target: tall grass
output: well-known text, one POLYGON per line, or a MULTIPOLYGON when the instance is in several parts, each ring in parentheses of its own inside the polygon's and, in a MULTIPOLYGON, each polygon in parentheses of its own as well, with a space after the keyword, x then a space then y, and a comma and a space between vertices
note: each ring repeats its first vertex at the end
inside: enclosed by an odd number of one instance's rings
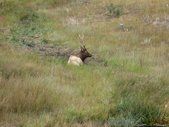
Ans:
MULTIPOLYGON (((120 114, 125 117, 134 119, 134 120, 138 122, 147 124, 160 123, 164 121, 165 121, 166 116, 164 109, 165 97, 167 98, 166 94, 168 90, 167 82, 169 82, 165 79, 160 80, 150 80, 150 77, 146 78, 145 77, 141 78, 134 78, 134 80, 132 76, 132 79, 125 79, 123 82, 123 79, 119 79, 121 80, 118 84, 117 82, 118 87, 118 91, 117 89, 120 98, 116 99, 119 101, 117 107, 117 114, 120 114), (158 90, 156 89, 157 87, 158 89, 158 90), (161 91, 163 92, 158 92, 161 91), (156 104, 154 103, 157 102, 156 104)), ((116 95, 114 95, 114 97, 119 97, 116 95)))
POLYGON ((159 25, 153 25, 153 21, 159 17, 161 21, 166 15, 168 11, 167 5, 169 1, 165 0, 160 1, 144 0, 139 1, 129 0, 125 1, 121 0, 99 0, 83 1, 51 0, 47 1, 41 0, 29 1, 27 0, 21 1, 8 0, 0 2, 1 9, 0 12, 0 27, 5 28, 0 31, 0 125, 16 125, 28 127, 61 126, 94 126, 118 126, 131 127, 140 124, 146 124, 150 125, 157 124, 165 124, 169 123, 169 114, 168 104, 169 90, 168 86, 169 82, 168 77, 169 74, 168 69, 169 65, 168 52, 168 28, 159 25), (65 59, 58 59, 50 56, 40 55, 24 47, 25 45, 48 44, 64 44, 72 48, 79 48, 79 41, 76 34, 84 34, 86 47, 92 52, 94 58, 89 60, 88 64, 80 67, 68 66, 65 59), (107 17, 107 6, 112 16, 107 17), (120 24, 124 24, 125 31, 120 28, 120 24), (101 62, 107 63, 102 66, 101 62), (113 7, 108 7, 112 3, 113 7))
MULTIPOLYGON (((24 63, 22 62, 24 55, 21 56, 13 52, 13 56, 11 56, 9 49, 8 48, 8 53, 2 54, 5 53, 1 51, 2 55, 1 53, 0 76, 1 77, 0 84, 1 92, 0 97, 1 101, 0 106, 0 111, 3 112, 14 112, 18 113, 25 112, 31 112, 36 113, 44 111, 50 111, 54 110, 57 106, 58 97, 56 92, 52 90, 52 88, 47 87, 47 85, 42 82, 41 81, 40 76, 41 78, 42 69, 35 64, 31 63, 25 59, 24 58, 24 63), (3 55, 7 55, 5 59, 3 55), (10 57, 15 57, 13 58, 9 59, 11 58, 10 57)), ((3 48, 7 47, 10 48, 10 47, 3 46, 3 48)))
MULTIPOLYGON (((41 84, 33 83, 29 81, 29 84, 26 83, 26 80, 24 81, 18 79, 12 78, 11 77, 9 81, 1 81, 1 103, 0 108, 1 112, 15 112, 19 113, 26 112, 31 112, 38 113, 44 111, 51 111, 55 109, 57 104, 57 96, 55 96, 56 93, 50 89, 45 86, 41 84)), ((27 78, 30 80, 32 79, 27 78)))

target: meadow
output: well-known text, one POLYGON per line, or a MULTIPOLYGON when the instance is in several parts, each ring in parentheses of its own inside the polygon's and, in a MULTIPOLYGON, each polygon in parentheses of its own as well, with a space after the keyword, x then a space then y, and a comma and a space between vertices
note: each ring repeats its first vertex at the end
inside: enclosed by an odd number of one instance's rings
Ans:
POLYGON ((136 127, 140 125, 169 125, 169 26, 169 0, 47 0, 0 0, 0 127, 99 127, 136 127), (75 66, 67 65, 68 57, 71 53, 79 50, 80 45, 78 35, 84 35, 85 44, 88 50, 94 56, 88 59, 84 65, 79 67, 75 66))

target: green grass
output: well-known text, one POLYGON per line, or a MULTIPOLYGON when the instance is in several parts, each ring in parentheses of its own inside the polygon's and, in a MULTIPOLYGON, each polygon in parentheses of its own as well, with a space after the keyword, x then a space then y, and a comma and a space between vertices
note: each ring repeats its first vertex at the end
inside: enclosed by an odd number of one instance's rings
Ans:
POLYGON ((5 0, 0 2, 0 29, 0 59, 0 126, 7 125, 29 127, 45 127, 62 126, 79 127, 84 126, 91 127, 107 126, 118 127, 131 127, 140 124, 169 124, 169 82, 168 78, 169 74, 168 43, 168 31, 167 24, 157 26, 152 23, 159 17, 163 22, 169 11, 167 4, 169 4, 167 0, 142 0, 138 1, 130 0, 92 0, 87 3, 83 0, 79 2, 75 0, 70 1, 64 0, 60 0, 56 1, 52 0, 48 1, 40 0, 30 1, 26 0, 22 1, 18 0, 5 0), (78 34, 84 34, 86 46, 96 59, 92 59, 88 64, 79 67, 67 65, 67 60, 50 56, 46 56, 38 53, 38 51, 33 52, 26 48, 27 45, 49 45, 60 46, 64 45, 70 49, 75 50, 79 48, 79 43, 78 34), (120 27, 120 23, 124 24, 126 31, 123 31, 120 27), (102 66, 100 59, 108 66, 102 66), (107 15, 107 9, 110 9, 109 15, 107 15))

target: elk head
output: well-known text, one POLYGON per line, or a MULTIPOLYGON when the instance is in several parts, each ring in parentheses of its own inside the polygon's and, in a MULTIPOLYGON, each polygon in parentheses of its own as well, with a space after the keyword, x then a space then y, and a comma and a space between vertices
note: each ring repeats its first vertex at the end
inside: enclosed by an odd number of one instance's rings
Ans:
POLYGON ((84 60, 88 57, 92 57, 92 56, 87 50, 85 47, 86 46, 81 46, 81 49, 79 53, 79 56, 84 63, 84 60))
POLYGON ((92 56, 87 50, 85 47, 84 42, 84 35, 79 35, 80 42, 81 46, 80 47, 81 49, 79 53, 79 56, 83 62, 84 62, 87 57, 92 57, 92 56))

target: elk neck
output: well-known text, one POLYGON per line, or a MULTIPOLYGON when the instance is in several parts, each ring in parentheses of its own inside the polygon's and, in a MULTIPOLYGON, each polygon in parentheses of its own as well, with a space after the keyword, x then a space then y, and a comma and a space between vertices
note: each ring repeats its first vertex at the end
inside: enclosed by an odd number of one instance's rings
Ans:
POLYGON ((87 57, 88 56, 83 55, 85 54, 80 53, 79 52, 78 57, 84 62, 87 57))

